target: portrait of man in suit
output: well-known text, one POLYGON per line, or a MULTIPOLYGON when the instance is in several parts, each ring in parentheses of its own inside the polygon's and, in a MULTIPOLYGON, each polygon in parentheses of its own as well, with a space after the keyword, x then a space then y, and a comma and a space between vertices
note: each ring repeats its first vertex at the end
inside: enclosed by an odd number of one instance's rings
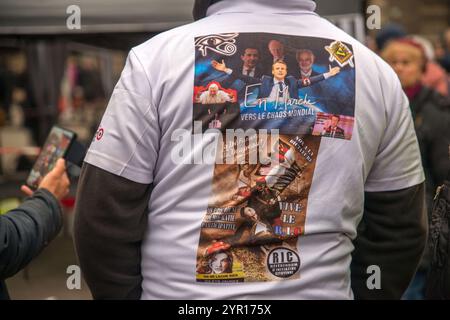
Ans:
POLYGON ((272 65, 272 76, 264 75, 260 78, 252 77, 235 73, 233 69, 227 68, 224 60, 220 63, 212 59, 211 64, 216 70, 229 74, 232 79, 240 79, 247 85, 256 84, 260 84, 258 99, 262 99, 267 98, 268 101, 287 101, 287 99, 299 99, 298 91, 300 88, 309 86, 320 81, 327 79, 339 73, 340 68, 330 68, 329 72, 310 78, 297 80, 295 77, 288 75, 288 65, 282 60, 277 60, 272 65))
POLYGON ((285 60, 285 51, 283 43, 277 40, 270 40, 268 44, 268 48, 271 55, 272 55, 273 61, 274 62, 278 60, 285 60))
POLYGON ((322 136, 326 137, 337 138, 345 139, 345 131, 340 127, 338 125, 340 118, 338 115, 331 115, 331 117, 327 124, 324 127, 324 129, 322 133, 322 136))
MULTIPOLYGON (((265 64, 264 65, 265 68, 270 67, 275 62, 281 60, 285 62, 289 70, 294 70, 297 64, 296 60, 294 59, 293 54, 288 54, 287 49, 284 43, 278 40, 273 39, 268 42, 267 48, 269 52, 269 60, 264 60, 265 64)), ((266 73, 270 71, 270 69, 266 69, 266 73)))
POLYGON ((243 63, 242 70, 242 74, 247 76, 254 77, 260 77, 262 74, 260 66, 258 64, 260 60, 260 54, 258 49, 257 48, 247 47, 249 48, 245 48, 245 49, 241 55, 241 59, 243 63))
POLYGON ((299 74, 298 78, 310 78, 319 75, 319 73, 315 72, 312 67, 315 61, 315 56, 313 52, 311 50, 307 49, 301 49, 297 51, 296 55, 296 59, 298 63, 299 69, 299 74))

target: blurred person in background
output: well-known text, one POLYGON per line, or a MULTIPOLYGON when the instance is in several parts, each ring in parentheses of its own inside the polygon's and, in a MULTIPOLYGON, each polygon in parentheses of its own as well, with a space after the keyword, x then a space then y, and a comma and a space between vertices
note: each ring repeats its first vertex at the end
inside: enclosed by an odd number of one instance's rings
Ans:
POLYGON ((443 33, 440 38, 440 39, 441 40, 436 43, 436 56, 437 60, 440 64, 446 71, 448 73, 450 73, 450 27, 448 27, 443 33))
POLYGON ((89 55, 84 55, 79 58, 79 66, 78 70, 77 83, 83 90, 83 97, 85 101, 89 103, 97 101, 99 99, 104 99, 105 97, 104 91, 100 75, 98 63, 97 59, 93 56, 89 55))
POLYGON ((436 61, 435 56, 435 51, 432 42, 423 37, 418 35, 414 35, 409 37, 414 41, 418 43, 423 47, 424 51, 427 61, 426 68, 421 80, 422 84, 426 86, 435 90, 444 96, 448 96, 449 92, 449 87, 450 83, 449 78, 444 68, 436 61))
POLYGON ((390 23, 388 24, 378 31, 375 37, 375 43, 376 53, 380 53, 390 41, 403 38, 407 36, 407 33, 403 26, 399 24, 395 23, 390 23))
MULTIPOLYGON (((437 57, 446 55, 441 53, 435 55, 434 49, 431 43, 425 38, 417 35, 409 36, 403 26, 393 23, 389 24, 378 32, 375 38, 376 46, 375 45, 376 51, 380 54, 391 41, 393 41, 409 37, 422 46, 425 55, 427 59, 421 81, 423 85, 424 85, 435 90, 444 96, 448 96, 449 92, 449 77, 439 63, 443 59, 436 61, 437 57)), ((450 32, 448 32, 449 42, 450 44, 450 32)))
MULTIPOLYGON (((450 142, 450 111, 449 100, 443 97, 438 93, 422 84, 421 80, 427 68, 427 59, 423 47, 417 42, 411 39, 404 38, 391 41, 380 54, 393 68, 399 77, 403 89, 409 100, 421 152, 422 160, 426 178, 426 192, 429 215, 430 214, 433 196, 437 186, 443 183, 450 166, 448 159, 448 150, 450 142)), ((425 254, 416 276, 404 297, 408 299, 423 299, 424 293, 425 277, 429 262, 425 254)))
POLYGON ((55 168, 46 175, 40 184, 38 189, 34 193, 28 186, 22 186, 21 189, 25 194, 29 196, 19 207, 0 216, 0 300, 9 299, 9 295, 4 280, 14 275, 26 266, 31 260, 37 256, 50 241, 56 237, 62 226, 62 213, 59 201, 67 195, 69 191, 70 182, 66 173, 66 167, 64 159, 59 159, 56 164, 55 168))

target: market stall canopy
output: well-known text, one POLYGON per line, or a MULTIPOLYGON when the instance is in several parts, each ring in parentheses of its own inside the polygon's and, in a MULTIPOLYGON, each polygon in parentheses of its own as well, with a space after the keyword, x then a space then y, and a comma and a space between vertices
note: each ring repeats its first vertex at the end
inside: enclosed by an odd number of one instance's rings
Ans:
MULTIPOLYGON (((157 33, 192 21, 192 9, 194 0, 38 0, 0 0, 0 35, 39 35, 72 34, 131 33, 157 33), (80 11, 81 29, 69 29, 67 23, 73 13, 73 5, 78 6, 80 11)), ((363 4, 363 0, 343 0, 337 1, 317 0, 317 12, 328 17, 335 23, 346 31, 360 39, 364 31, 363 4)))
POLYGON ((192 21, 192 9, 194 0, 74 0, 1 0, 0 5, 0 34, 7 35, 56 34, 91 33, 143 32, 160 32, 192 21), (71 29, 67 28, 67 22, 73 12, 73 4, 80 8, 81 29, 71 29))

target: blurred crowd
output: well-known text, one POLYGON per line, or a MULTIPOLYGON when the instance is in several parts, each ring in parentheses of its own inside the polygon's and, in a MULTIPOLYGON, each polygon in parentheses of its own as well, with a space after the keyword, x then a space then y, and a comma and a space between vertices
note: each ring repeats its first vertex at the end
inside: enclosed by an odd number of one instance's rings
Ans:
MULTIPOLYGON (((427 204, 430 213, 432 202, 437 186, 443 183, 449 171, 450 119, 450 27, 443 31, 438 40, 433 42, 421 36, 408 34, 401 25, 392 24, 383 27, 367 44, 383 58, 397 73, 404 91, 410 102, 410 106, 421 151, 422 161, 425 170, 427 189, 427 204)), ((60 88, 60 99, 57 107, 58 121, 66 126, 78 124, 87 130, 86 138, 92 137, 107 103, 108 95, 102 84, 101 65, 93 55, 71 54, 67 59, 63 77, 60 88)), ((0 147, 5 146, 5 138, 10 131, 24 130, 26 138, 21 143, 15 134, 13 144, 38 145, 43 142, 35 140, 39 120, 33 99, 34 93, 27 74, 27 56, 19 50, 0 52, 0 132, 0 147)), ((429 255, 425 254, 416 276, 405 295, 404 299, 424 299, 425 277, 429 264, 429 255)), ((15 157, 14 169, 29 168, 33 162, 23 164, 22 157, 15 157)), ((124 62, 124 56, 120 56, 114 70, 121 70, 124 62)), ((3 160, 0 164, 0 176, 7 166, 3 160)), ((1 158, 6 157, 0 153, 1 158)))
MULTIPOLYGON (((450 167, 449 153, 450 149, 450 99, 449 95, 450 83, 450 27, 439 36, 439 41, 432 42, 421 36, 408 34, 401 25, 391 24, 381 29, 371 43, 371 47, 392 67, 399 77, 403 89, 409 100, 422 158, 426 179, 428 216, 430 221, 433 200, 437 187, 443 183, 449 173, 450 167)), ((430 261, 430 252, 425 252, 424 256, 414 279, 404 296, 405 299, 423 299, 424 295, 426 276, 430 261)))
MULTIPOLYGON (((44 125, 44 131, 54 123, 77 132, 79 139, 83 143, 87 144, 95 132, 107 103, 109 92, 105 88, 104 74, 105 64, 95 53, 87 52, 72 52, 67 55, 58 88, 56 88, 58 97, 56 105, 43 108, 38 103, 39 88, 30 76, 31 70, 29 53, 25 50, 18 48, 0 49, 0 148, 0 175, 6 175, 11 176, 18 172, 29 170, 37 155, 27 153, 26 147, 42 145, 47 132, 41 133, 44 125)), ((110 64, 105 68, 113 71, 113 79, 108 79, 108 83, 116 81, 123 67, 125 54, 112 52, 106 61, 110 64)), ((106 77, 111 77, 111 73, 107 73, 106 77)))

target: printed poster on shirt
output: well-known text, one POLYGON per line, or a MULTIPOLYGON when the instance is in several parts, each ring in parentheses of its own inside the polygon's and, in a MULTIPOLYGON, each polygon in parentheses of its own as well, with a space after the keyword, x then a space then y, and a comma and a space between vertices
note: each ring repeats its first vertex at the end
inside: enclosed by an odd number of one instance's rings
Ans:
POLYGON ((306 135, 280 135, 276 141, 268 141, 268 154, 276 156, 279 162, 265 164, 248 162, 250 150, 262 147, 257 138, 244 141, 237 141, 224 147, 224 154, 243 146, 244 152, 237 152, 235 164, 216 164, 213 177, 211 198, 201 226, 200 242, 197 257, 197 281, 222 282, 237 282, 281 280, 298 278, 300 274, 301 256, 296 247, 298 237, 304 233, 308 197, 321 137, 306 135))
POLYGON ((220 132, 217 154, 233 161, 215 162, 212 183, 212 190, 206 210, 203 214, 196 263, 196 280, 200 282, 228 283, 233 282, 277 281, 301 278, 302 262, 302 253, 297 246, 308 227, 305 223, 307 215, 308 199, 321 139, 336 139, 351 140, 354 124, 355 102, 355 61, 351 45, 338 40, 260 33, 228 33, 203 36, 195 38, 195 75, 193 93, 193 133, 206 132, 220 132), (255 133, 229 140, 229 133, 240 131, 255 133), (273 161, 269 161, 260 154, 267 154, 273 161), (251 157, 258 154, 256 161, 251 157), (266 133, 276 131, 276 135, 266 133))
POLYGON ((224 130, 232 128, 279 129, 281 134, 310 134, 350 140, 352 136, 355 105, 355 59, 352 46, 342 41, 319 38, 262 33, 228 33, 202 36, 195 38, 195 73, 193 95, 193 121, 201 121, 203 131, 212 128, 224 130))

